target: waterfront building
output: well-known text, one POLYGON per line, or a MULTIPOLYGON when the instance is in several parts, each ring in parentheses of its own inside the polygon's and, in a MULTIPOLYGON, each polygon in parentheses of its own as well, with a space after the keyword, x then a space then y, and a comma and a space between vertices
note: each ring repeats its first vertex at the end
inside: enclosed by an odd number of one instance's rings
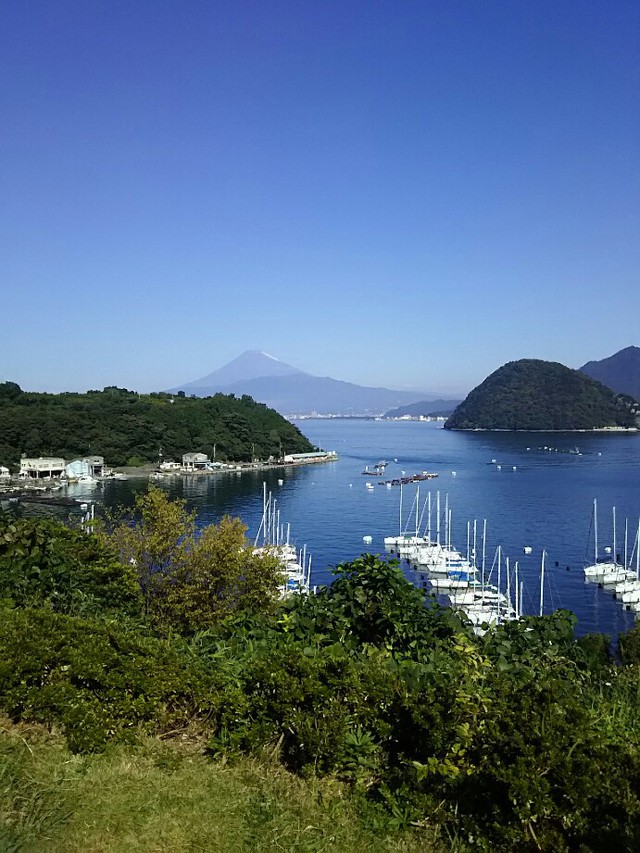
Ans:
POLYGON ((337 458, 337 453, 334 451, 323 451, 319 452, 315 452, 292 454, 288 454, 284 455, 283 460, 286 463, 308 463, 326 461, 337 458))
POLYGON ((63 458, 49 457, 29 458, 23 456, 20 461, 20 468, 19 477, 22 479, 45 479, 60 478, 63 474, 65 470, 65 462, 63 458))
POLYGON ((198 452, 192 452, 190 453, 183 454, 182 459, 182 465, 184 469, 188 471, 205 470, 211 466, 211 462, 206 454, 198 452))
POLYGON ((65 470, 67 477, 72 478, 77 478, 82 476, 96 478, 102 477, 105 473, 104 457, 95 455, 80 459, 76 459, 66 465, 65 470))

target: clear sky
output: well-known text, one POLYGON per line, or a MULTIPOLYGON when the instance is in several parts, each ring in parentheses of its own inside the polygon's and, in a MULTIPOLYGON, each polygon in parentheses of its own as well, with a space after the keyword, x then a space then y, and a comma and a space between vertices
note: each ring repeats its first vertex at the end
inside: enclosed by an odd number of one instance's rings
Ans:
POLYGON ((0 9, 0 380, 14 380, 27 390, 81 390, 113 384, 140 391, 158 390, 201 377, 248 349, 261 349, 308 372, 366 384, 464 393, 506 361, 532 356, 577 367, 640 341, 640 5, 637 0, 105 0, 3 0, 0 9))

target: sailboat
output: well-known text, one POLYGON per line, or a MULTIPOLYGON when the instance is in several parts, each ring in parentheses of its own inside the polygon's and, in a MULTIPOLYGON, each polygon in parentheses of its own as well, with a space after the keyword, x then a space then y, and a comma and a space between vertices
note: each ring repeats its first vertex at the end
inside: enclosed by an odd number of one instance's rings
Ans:
POLYGON ((311 555, 307 553, 306 544, 298 552, 290 540, 290 523, 286 527, 286 538, 284 526, 280 522, 280 512, 276 507, 277 501, 270 493, 267 493, 266 481, 263 485, 263 515, 254 542, 254 552, 259 553, 268 553, 278 557, 282 567, 282 583, 279 594, 283 598, 293 593, 305 593, 310 591, 311 585, 311 555))
POLYGON ((605 557, 601 558, 598 553, 598 526, 597 499, 594 498, 593 505, 594 554, 594 562, 583 569, 586 580, 602 582, 602 579, 607 575, 611 576, 617 574, 619 567, 616 560, 616 512, 615 505, 612 509, 613 531, 613 556, 610 548, 605 548, 605 557))

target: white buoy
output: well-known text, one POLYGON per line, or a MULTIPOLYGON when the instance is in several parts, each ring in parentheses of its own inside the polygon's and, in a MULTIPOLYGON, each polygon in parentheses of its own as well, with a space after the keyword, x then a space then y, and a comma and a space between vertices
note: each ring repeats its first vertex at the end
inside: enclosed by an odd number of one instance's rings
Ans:
POLYGON ((284 484, 284 480, 282 479, 278 479, 278 485, 281 486, 284 484))
POLYGON ((373 540, 372 541, 372 536, 368 535, 364 535, 366 536, 363 536, 363 543, 367 544, 371 544, 373 540))
POLYGON ((456 471, 452 471, 451 474, 454 478, 455 477, 457 476, 457 472, 456 471))
POLYGON ((501 470, 502 465, 501 467, 501 465, 498 465, 496 466, 497 470, 501 470))
POLYGON ((532 547, 530 546, 524 546, 523 551, 524 554, 529 555, 532 553, 532 547))
POLYGON ((515 471, 517 470, 517 467, 515 466, 513 466, 512 470, 515 471))

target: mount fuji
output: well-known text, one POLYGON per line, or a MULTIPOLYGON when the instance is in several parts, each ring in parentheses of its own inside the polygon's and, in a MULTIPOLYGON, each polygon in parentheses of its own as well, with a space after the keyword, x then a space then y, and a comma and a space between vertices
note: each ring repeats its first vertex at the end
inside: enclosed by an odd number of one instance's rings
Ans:
POLYGON ((352 416, 377 416, 392 408, 422 401, 438 394, 426 392, 407 392, 378 387, 368 387, 327 377, 319 377, 296 368, 261 351, 251 350, 245 352, 220 368, 201 378, 170 389, 171 394, 181 392, 199 397, 211 396, 216 393, 233 394, 237 396, 248 395, 285 415, 306 415, 310 414, 352 416))

